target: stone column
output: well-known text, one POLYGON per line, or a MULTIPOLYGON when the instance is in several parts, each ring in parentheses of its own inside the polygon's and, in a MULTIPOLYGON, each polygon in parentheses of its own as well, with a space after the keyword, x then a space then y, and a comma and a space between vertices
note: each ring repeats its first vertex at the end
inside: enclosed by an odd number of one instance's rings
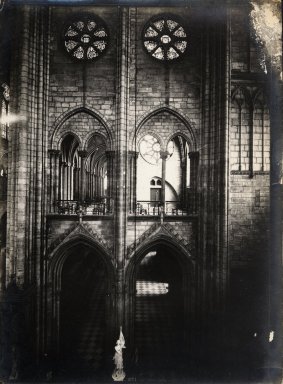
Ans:
POLYGON ((60 152, 61 151, 52 149, 48 151, 50 160, 50 211, 55 213, 56 209, 56 201, 58 200, 59 174, 59 158, 60 152))
POLYGON ((67 200, 70 200, 71 182, 71 165, 68 161, 67 163, 67 200))
POLYGON ((166 151, 161 151, 160 154, 160 156, 162 160, 162 176, 161 193, 161 201, 164 208, 164 213, 166 209, 166 205, 165 201, 166 197, 165 195, 166 177, 166 161, 168 156, 168 152, 166 151))
POLYGON ((201 153, 199 170, 198 187, 200 194, 198 229, 202 235, 198 237, 199 262, 197 267, 198 283, 198 298, 196 305, 198 329, 199 333, 195 342, 199 345, 212 343, 211 334, 218 338, 220 345, 224 340, 222 331, 224 328, 223 324, 226 301, 226 295, 228 291, 228 275, 229 261, 227 243, 227 215, 228 169, 229 152, 228 139, 229 128, 230 70, 230 38, 229 13, 223 6, 223 11, 218 13, 219 8, 209 8, 213 15, 207 22, 203 31, 202 56, 203 70, 202 74, 204 81, 202 87, 202 133, 200 143, 201 153))
POLYGON ((116 161, 117 167, 115 172, 116 184, 115 215, 115 255, 117 270, 117 294, 116 298, 117 312, 117 321, 116 325, 117 329, 124 324, 124 267, 126 244, 126 238, 127 216, 126 207, 127 203, 126 189, 127 181, 126 177, 127 173, 127 135, 128 125, 129 95, 129 51, 128 47, 129 39, 129 8, 125 7, 121 7, 119 11, 119 20, 120 28, 118 32, 118 48, 119 53, 118 60, 117 89, 117 144, 116 161))
POLYGON ((191 193, 192 193, 190 197, 191 199, 191 206, 189 207, 192 211, 194 214, 197 210, 197 184, 198 172, 199 156, 199 152, 189 152, 188 157, 189 155, 190 163, 190 187, 191 193))
POLYGON ((85 186, 85 198, 88 200, 92 199, 91 198, 91 175, 90 171, 86 171, 85 186))
POLYGON ((67 200, 67 162, 62 162, 61 165, 61 200, 67 200))
POLYGON ((74 185, 73 170, 74 169, 73 164, 70 164, 69 169, 70 180, 69 183, 69 199, 72 200, 73 200, 73 189, 74 185))
POLYGON ((181 187, 180 202, 182 207, 185 207, 186 205, 187 184, 187 162, 186 158, 181 160, 181 187))
POLYGON ((4 293, 6 284, 6 248, 4 247, 3 246, 1 241, 0 248, 0 301, 1 301, 3 293, 4 293))
POLYGON ((106 151, 107 163, 107 197, 112 198, 113 198, 113 191, 114 173, 114 161, 113 163, 114 155, 114 151, 106 151))
POLYGON ((79 167, 78 169, 75 165, 73 169, 73 182, 74 180, 73 189, 73 199, 76 200, 78 199, 78 194, 79 178, 79 167))
POLYGON ((128 166, 129 170, 128 175, 129 176, 128 183, 128 193, 129 197, 128 201, 129 201, 128 211, 133 212, 135 212, 136 208, 136 193, 137 173, 137 166, 136 162, 139 154, 139 152, 133 151, 129 151, 129 159, 128 157, 129 162, 128 166))
POLYGON ((282 82, 277 69, 273 67, 269 69, 268 84, 269 96, 268 101, 270 113, 270 138, 271 142, 270 153, 270 236, 269 240, 270 248, 269 257, 265 258, 266 265, 263 267, 266 272, 267 296, 265 306, 266 312, 265 323, 263 317, 262 319, 265 325, 265 342, 261 349, 267 351, 266 366, 264 376, 269 377, 270 381, 276 382, 282 375, 282 313, 280 310, 282 303, 282 243, 283 221, 282 210, 283 188, 283 171, 282 160, 283 136, 282 132, 283 102, 282 82), (267 341, 271 336, 271 332, 273 332, 273 342, 267 341))
POLYGON ((188 157, 189 155, 190 163, 190 187, 195 190, 196 188, 197 190, 197 182, 198 172, 199 156, 199 152, 189 152, 188 157))
POLYGON ((84 151, 82 150, 78 152, 80 159, 81 166, 80 167, 80 182, 79 195, 79 199, 83 202, 85 198, 85 179, 86 175, 85 166, 85 160, 87 156, 87 151, 84 151))

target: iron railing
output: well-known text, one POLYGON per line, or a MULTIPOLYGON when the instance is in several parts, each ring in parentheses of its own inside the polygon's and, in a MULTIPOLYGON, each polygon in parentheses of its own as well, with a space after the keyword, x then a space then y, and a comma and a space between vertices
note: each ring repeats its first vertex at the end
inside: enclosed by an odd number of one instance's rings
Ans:
POLYGON ((170 216, 184 216, 198 213, 199 201, 199 195, 197 192, 188 189, 187 192, 186 198, 184 202, 178 201, 165 201, 164 208, 161 201, 138 200, 130 213, 137 216, 148 215, 153 216, 157 216, 163 214, 170 216))
POLYGON ((113 200, 110 198, 97 198, 99 199, 91 200, 83 201, 83 202, 76 200, 62 200, 55 202, 54 213, 72 215, 76 214, 77 215, 107 215, 112 214, 113 210, 113 200))
POLYGON ((137 201, 134 212, 131 212, 134 214, 138 216, 143 215, 158 216, 162 214, 162 213, 166 215, 172 215, 176 216, 179 215, 183 216, 188 214, 186 210, 182 208, 179 201, 166 201, 164 207, 161 201, 149 201, 143 200, 145 201, 137 201))
MULTIPOLYGON (((197 213, 199 204, 199 195, 196 193, 187 193, 187 197, 184 203, 177 201, 165 201, 165 205, 164 207, 161 201, 142 200, 136 202, 128 214, 139 216, 159 216, 162 214, 169 216, 184 216, 197 213)), ((60 200, 54 203, 52 213, 71 215, 111 215, 113 212, 113 198, 102 198, 91 200, 82 201, 76 200, 60 200)))

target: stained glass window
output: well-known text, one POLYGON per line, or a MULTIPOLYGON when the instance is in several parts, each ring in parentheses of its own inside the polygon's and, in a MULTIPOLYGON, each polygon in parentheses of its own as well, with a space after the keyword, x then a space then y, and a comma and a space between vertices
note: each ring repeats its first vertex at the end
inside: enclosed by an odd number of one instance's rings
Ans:
POLYGON ((108 43, 109 39, 109 35, 105 23, 101 19, 93 16, 83 17, 73 22, 68 25, 64 32, 64 44, 67 52, 74 58, 80 61, 86 60, 87 61, 95 59, 99 57, 106 50, 108 43))
POLYGON ((188 39, 187 34, 183 25, 172 16, 160 16, 152 19, 147 23, 143 31, 143 44, 147 52, 154 58, 158 60, 170 62, 179 58, 184 54, 187 48, 188 43, 188 39))

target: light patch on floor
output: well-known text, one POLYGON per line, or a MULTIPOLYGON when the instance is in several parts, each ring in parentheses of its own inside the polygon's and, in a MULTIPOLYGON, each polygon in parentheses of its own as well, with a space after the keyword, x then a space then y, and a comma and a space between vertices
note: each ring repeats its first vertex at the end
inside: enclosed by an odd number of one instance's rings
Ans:
POLYGON ((169 284, 167 283, 151 281, 137 280, 136 285, 136 296, 146 296, 163 295, 167 294, 169 290, 169 284))

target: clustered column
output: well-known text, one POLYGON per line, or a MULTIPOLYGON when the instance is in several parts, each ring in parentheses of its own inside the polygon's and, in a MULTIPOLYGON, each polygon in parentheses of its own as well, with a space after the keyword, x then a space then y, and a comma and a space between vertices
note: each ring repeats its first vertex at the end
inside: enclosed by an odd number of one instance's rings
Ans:
POLYGON ((59 199, 59 163, 60 151, 58 150, 49 150, 50 170, 50 210, 51 212, 55 212, 58 199, 59 199))
POLYGON ((190 206, 189 208, 193 211, 191 212, 194 213, 197 211, 197 178, 198 172, 199 156, 199 152, 189 152, 188 157, 189 155, 190 163, 190 185, 192 193, 191 198, 189 198, 190 206))
POLYGON ((113 208, 113 199, 112 201, 113 196, 113 192, 114 172, 114 156, 115 152, 113 151, 106 151, 107 163, 107 196, 108 200, 107 204, 108 204, 107 210, 110 212, 112 212, 113 208))
POLYGON ((86 194, 85 187, 86 175, 85 164, 85 160, 87 156, 87 151, 82 150, 78 152, 80 159, 80 194, 79 198, 82 202, 85 198, 85 192, 86 194))
POLYGON ((129 171, 128 192, 129 200, 129 204, 128 208, 129 212, 135 212, 136 208, 136 189, 137 175, 137 171, 136 173, 137 168, 136 164, 139 153, 135 151, 129 151, 129 157, 128 155, 129 165, 128 164, 129 171))
POLYGON ((162 160, 162 176, 161 193, 161 201, 165 211, 166 207, 165 206, 166 203, 165 198, 166 200, 165 194, 166 176, 166 161, 168 156, 168 152, 166 151, 161 151, 160 153, 160 157, 162 160))

